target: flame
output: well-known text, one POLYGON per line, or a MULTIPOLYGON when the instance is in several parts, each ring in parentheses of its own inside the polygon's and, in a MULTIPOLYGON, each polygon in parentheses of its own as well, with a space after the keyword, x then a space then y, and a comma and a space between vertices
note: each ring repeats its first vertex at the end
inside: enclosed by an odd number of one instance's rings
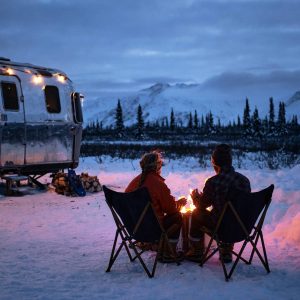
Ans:
MULTIPOLYGON (((180 212, 184 214, 184 213, 191 212, 196 208, 191 197, 191 192, 194 190, 190 189, 190 192, 188 196, 187 197, 187 201, 186 205, 181 208, 180 211, 180 212)), ((183 197, 185 198, 185 196, 180 196, 179 199, 183 197)))
POLYGON ((180 210, 181 213, 186 213, 187 211, 186 207, 184 205, 180 210))
POLYGON ((206 210, 210 212, 212 211, 213 207, 212 205, 206 208, 206 210))
MULTIPOLYGON (((193 190, 191 189, 190 188, 190 192, 187 198, 187 202, 186 205, 181 208, 180 211, 182 214, 189 213, 191 213, 196 207, 193 203, 193 201, 191 195, 191 194, 193 190)), ((206 207, 206 210, 210 212, 213 210, 213 206, 212 205, 208 207, 206 207)), ((180 200, 181 198, 185 198, 185 196, 181 196, 177 199, 180 200)))

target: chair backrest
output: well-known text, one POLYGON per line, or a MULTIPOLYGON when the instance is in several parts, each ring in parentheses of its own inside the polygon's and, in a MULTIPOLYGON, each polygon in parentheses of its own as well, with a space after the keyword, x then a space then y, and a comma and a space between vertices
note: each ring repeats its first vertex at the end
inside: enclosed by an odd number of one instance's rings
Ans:
POLYGON ((146 187, 140 188, 132 192, 126 193, 117 192, 110 189, 103 185, 103 190, 105 195, 106 201, 113 214, 117 227, 119 221, 123 224, 131 238, 132 238, 138 241, 145 242, 154 242, 159 240, 162 232, 162 230, 151 204, 151 198, 146 187), (118 216, 117 221, 114 215, 114 211, 118 216), (140 224, 135 232, 135 229, 140 220, 140 224), (148 208, 142 216, 143 212, 148 205, 148 208))
POLYGON ((223 218, 219 228, 219 238, 222 242, 229 243, 234 243, 239 242, 247 238, 247 236, 235 215, 233 211, 230 207, 232 205, 237 214, 245 227, 246 231, 250 234, 256 225, 260 223, 261 227, 264 220, 265 215, 271 201, 272 195, 274 188, 273 184, 269 186, 269 187, 258 192, 250 193, 244 192, 240 190, 235 189, 231 189, 228 195, 229 202, 223 218))

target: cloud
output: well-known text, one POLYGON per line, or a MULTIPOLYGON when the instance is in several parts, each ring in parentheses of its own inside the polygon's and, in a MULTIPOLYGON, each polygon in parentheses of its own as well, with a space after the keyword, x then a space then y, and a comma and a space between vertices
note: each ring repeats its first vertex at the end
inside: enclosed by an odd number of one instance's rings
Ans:
POLYGON ((159 51, 147 49, 138 49, 134 48, 136 49, 130 49, 125 52, 125 55, 134 56, 160 56, 163 54, 159 51))
MULTIPOLYGON (((129 81, 131 86, 135 83, 139 86, 139 79, 147 78, 181 78, 200 82, 226 72, 259 74, 277 70, 290 71, 300 69, 299 53, 300 49, 300 19, 298 15, 300 8, 300 1, 263 0, 259 1, 216 0, 206 1, 157 0, 147 1, 131 0, 89 1, 69 0, 10 0, 1 2, 0 34, 1 56, 9 57, 17 61, 24 61, 65 70, 70 77, 74 77, 78 83, 93 86, 88 83, 96 81, 121 83, 129 81)), ((245 75, 243 80, 251 82, 252 78, 245 75)))
POLYGON ((126 56, 146 57, 160 57, 164 58, 173 57, 188 57, 198 55, 196 54, 200 52, 195 49, 191 49, 183 51, 162 51, 147 49, 141 49, 133 48, 135 49, 130 49, 124 52, 126 56))
POLYGON ((205 81, 201 86, 208 88, 216 88, 226 90, 231 90, 237 88, 241 89, 247 87, 256 87, 256 88, 264 86, 277 85, 285 88, 289 88, 292 90, 296 88, 300 88, 299 81, 300 83, 300 69, 295 71, 277 71, 258 75, 250 73, 239 73, 227 72, 211 78, 205 81))

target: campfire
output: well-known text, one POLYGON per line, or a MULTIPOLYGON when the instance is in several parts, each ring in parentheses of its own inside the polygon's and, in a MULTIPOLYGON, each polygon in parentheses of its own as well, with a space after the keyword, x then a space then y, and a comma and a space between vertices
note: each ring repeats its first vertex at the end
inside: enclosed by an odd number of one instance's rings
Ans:
POLYGON ((187 198, 187 202, 186 205, 181 208, 180 211, 182 214, 189 213, 190 213, 196 208, 191 197, 192 189, 190 189, 190 192, 188 196, 187 197, 183 196, 180 196, 179 199, 182 198, 187 198))
MULTIPOLYGON (((186 198, 186 196, 180 196, 179 199, 184 198, 188 199, 187 200, 187 202, 185 206, 181 207, 180 212, 183 214, 190 213, 194 212, 193 211, 196 207, 193 203, 192 196, 191 198, 192 189, 190 189, 189 194, 186 198)), ((205 209, 210 212, 213 208, 213 206, 210 206, 205 209)))

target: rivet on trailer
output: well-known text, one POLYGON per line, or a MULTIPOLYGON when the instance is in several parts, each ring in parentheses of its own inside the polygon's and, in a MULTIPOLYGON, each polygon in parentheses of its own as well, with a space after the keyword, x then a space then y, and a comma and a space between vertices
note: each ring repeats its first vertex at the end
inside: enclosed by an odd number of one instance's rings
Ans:
POLYGON ((8 178, 8 174, 14 173, 20 176, 28 176, 36 184, 41 186, 37 179, 48 173, 55 173, 66 168, 77 168, 79 161, 80 147, 82 135, 82 106, 83 96, 74 90, 72 82, 65 73, 59 70, 30 64, 13 62, 6 58, 0 57, 0 177, 8 178))

